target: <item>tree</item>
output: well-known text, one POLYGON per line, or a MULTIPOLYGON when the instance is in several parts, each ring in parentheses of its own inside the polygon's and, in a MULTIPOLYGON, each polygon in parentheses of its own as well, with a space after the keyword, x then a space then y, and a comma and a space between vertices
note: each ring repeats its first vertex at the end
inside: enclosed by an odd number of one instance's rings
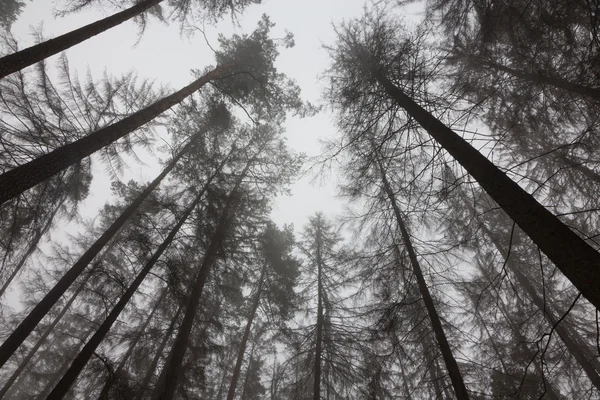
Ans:
POLYGON ((349 323, 349 314, 343 304, 344 299, 341 295, 347 283, 343 271, 348 263, 349 251, 341 246, 341 238, 321 212, 310 218, 302 233, 301 240, 298 245, 303 256, 303 264, 299 281, 299 294, 303 302, 298 306, 298 316, 289 323, 284 333, 289 353, 287 362, 294 369, 287 380, 283 395, 295 399, 316 399, 341 396, 355 388, 357 371, 354 365, 348 361, 358 345, 357 333, 349 323))
POLYGON ((184 212, 166 238, 136 277, 109 315, 79 353, 61 380, 48 396, 49 399, 59 399, 63 398, 85 365, 89 360, 98 346, 146 277, 150 272, 165 250, 169 246, 184 223, 203 197, 213 178, 219 173, 225 162, 223 162, 215 172, 207 180, 203 188, 198 194, 195 199, 184 212))
MULTIPOLYGON (((93 37, 131 19, 139 16, 160 4, 163 0, 145 0, 136 2, 129 8, 60 36, 37 44, 28 48, 18 51, 0 58, 0 79, 52 56, 93 37)), ((202 1, 199 6, 215 16, 220 15, 229 8, 234 11, 242 9, 257 0, 246 0, 233 3, 229 0, 208 2, 202 1)), ((20 12, 23 3, 11 0, 2 6, 6 12, 1 14, 6 16, 2 21, 3 25, 9 26, 20 12)), ((192 0, 183 0, 176 5, 176 9, 190 8, 192 0)), ((77 9, 83 8, 83 3, 73 8, 77 9)))
POLYGON ((223 200, 222 208, 219 212, 218 221, 208 240, 208 245, 188 299, 183 321, 178 331, 176 339, 161 373, 159 380, 153 395, 154 399, 170 399, 174 396, 180 374, 185 353, 189 344, 189 340, 200 299, 209 274, 215 263, 225 255, 219 251, 236 226, 234 222, 241 206, 264 203, 264 200, 255 201, 252 197, 254 190, 250 190, 250 195, 247 199, 242 188, 247 191, 242 184, 248 174, 252 173, 256 185, 261 188, 260 193, 277 192, 287 183, 296 170, 299 162, 288 153, 280 138, 278 128, 271 126, 260 126, 249 131, 249 138, 248 147, 244 149, 247 159, 241 159, 242 164, 223 200), (262 168, 261 174, 253 168, 262 168))
POLYGON ((17 0, 7 0, 0 3, 0 25, 3 29, 10 30, 11 26, 16 20, 22 11, 22 9, 25 5, 25 3, 21 1, 17 0))
POLYGON ((107 229, 63 276, 44 298, 36 306, 4 342, 0 348, 0 364, 3 366, 10 357, 27 337, 39 322, 81 274, 92 261, 102 250, 119 230, 136 211, 138 208, 174 167, 177 162, 193 145, 193 140, 179 152, 167 166, 162 173, 133 200, 107 229))
MULTIPOLYGON (((108 76, 96 82, 89 77, 82 82, 70 71, 67 59, 62 57, 58 66, 58 79, 50 79, 46 65, 42 63, 33 71, 20 72, 0 82, 0 107, 1 157, 0 169, 7 170, 42 155, 45 151, 58 148, 97 129, 98 125, 109 123, 133 108, 144 106, 153 100, 155 94, 148 82, 137 82, 133 73, 117 78, 108 76)), ((0 294, 4 293, 42 243, 46 234, 55 226, 57 220, 65 221, 74 218, 78 203, 86 199, 91 179, 91 164, 87 161, 76 164, 30 191, 2 205, 0 212, 2 219, 0 240, 2 252, 2 284, 0 294)), ((144 141, 134 136, 118 145, 106 148, 102 155, 112 169, 119 169, 121 159, 116 155, 130 151, 132 147, 147 144, 149 136, 144 141)))
POLYGON ((340 36, 339 45, 332 52, 334 63, 331 71, 337 74, 332 90, 337 92, 337 101, 345 103, 344 113, 350 118, 355 118, 353 109, 371 101, 369 87, 380 86, 387 96, 378 101, 397 105, 422 126, 436 142, 452 156, 489 194, 559 268, 595 307, 600 307, 600 297, 596 289, 596 282, 600 282, 600 268, 600 256, 593 248, 546 209, 504 173, 447 126, 418 104, 390 79, 397 79, 390 73, 392 66, 396 72, 400 66, 396 62, 402 62, 413 47, 410 40, 397 38, 399 32, 381 18, 368 17, 361 22, 346 26, 340 36))
MULTIPOLYGON (((293 233, 290 226, 280 230, 270 222, 259 240, 260 246, 258 257, 254 262, 262 265, 260 275, 256 283, 242 339, 239 345, 238 353, 227 395, 227 400, 233 400, 240 375, 248 340, 250 336, 252 325, 262 301, 267 303, 266 307, 269 311, 267 320, 288 319, 293 305, 295 283, 298 273, 298 263, 291 255, 294 243, 293 233)), ((248 375, 256 372, 259 360, 255 360, 248 363, 248 375)))
MULTIPOLYGON (((255 111, 265 108, 267 113, 271 108, 277 110, 294 108, 299 109, 302 105, 298 97, 299 89, 282 74, 278 74, 273 64, 278 53, 276 41, 269 37, 269 31, 273 25, 265 15, 252 35, 235 36, 230 40, 221 37, 223 50, 216 53, 218 66, 205 72, 189 85, 176 92, 157 101, 151 105, 136 112, 113 124, 102 128, 84 137, 28 162, 0 175, 0 184, 3 188, 0 198, 0 204, 22 193, 106 146, 126 136, 193 94, 209 82, 230 76, 232 80, 225 79, 220 86, 224 92, 238 101, 248 101, 255 111)), ((265 110, 257 116, 264 119, 265 110)))

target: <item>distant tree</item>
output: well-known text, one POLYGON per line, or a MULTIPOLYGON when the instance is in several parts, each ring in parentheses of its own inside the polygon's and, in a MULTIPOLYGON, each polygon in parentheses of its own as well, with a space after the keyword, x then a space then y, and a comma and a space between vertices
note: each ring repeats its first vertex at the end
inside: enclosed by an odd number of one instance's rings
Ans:
POLYGON ((219 168, 206 182, 204 187, 200 190, 195 199, 187 208, 183 213, 171 231, 146 264, 141 270, 105 320, 79 353, 71 366, 57 385, 48 396, 48 399, 59 399, 63 398, 100 343, 104 338, 118 317, 129 302, 144 280, 153 268, 165 250, 172 242, 182 226, 203 197, 216 174, 219 173, 224 163, 222 163, 219 168))
POLYGON ((207 248, 189 296, 183 320, 165 366, 164 366, 153 396, 156 399, 171 399, 175 394, 185 354, 188 347, 193 324, 208 276, 218 261, 226 260, 228 253, 221 250, 226 245, 232 245, 229 238, 236 230, 242 228, 243 215, 264 215, 268 199, 262 196, 257 198, 256 193, 276 193, 282 190, 296 172, 298 167, 298 159, 289 153, 281 140, 279 127, 265 125, 242 130, 247 140, 247 146, 243 150, 245 156, 237 160, 239 164, 228 186, 223 187, 220 192, 217 226, 211 228, 211 232, 207 238, 207 248), (252 179, 249 185, 243 181, 252 173, 252 179))
MULTIPOLYGON (((260 306, 264 301, 267 312, 267 321, 273 321, 273 328, 277 328, 276 321, 289 318, 294 304, 294 293, 295 283, 298 273, 299 263, 291 254, 294 243, 293 231, 288 227, 281 231, 272 223, 268 223, 263 233, 259 239, 259 249, 257 249, 257 258, 251 261, 263 266, 260 269, 260 275, 254 287, 251 303, 247 315, 247 319, 242 338, 239 346, 237 358, 228 391, 227 400, 233 400, 240 375, 246 349, 252 326, 260 306)), ((252 368, 258 367, 249 361, 247 374, 251 374, 252 368)), ((262 324, 263 329, 268 322, 262 324)), ((254 364, 260 362, 255 359, 254 364)))
POLYGON ((17 0, 5 0, 0 3, 0 27, 6 30, 9 30, 18 17, 20 15, 25 4, 23 1, 17 0))
POLYGON ((300 295, 302 299, 296 319, 288 323, 288 328, 283 332, 288 354, 285 364, 290 368, 281 395, 293 399, 305 399, 336 398, 356 389, 357 372, 355 366, 348 361, 358 345, 356 331, 347 321, 348 312, 343 305, 342 291, 346 283, 343 271, 348 262, 347 251, 341 245, 341 238, 332 225, 320 212, 310 218, 302 233, 301 239, 298 245, 304 260, 299 281, 300 295))

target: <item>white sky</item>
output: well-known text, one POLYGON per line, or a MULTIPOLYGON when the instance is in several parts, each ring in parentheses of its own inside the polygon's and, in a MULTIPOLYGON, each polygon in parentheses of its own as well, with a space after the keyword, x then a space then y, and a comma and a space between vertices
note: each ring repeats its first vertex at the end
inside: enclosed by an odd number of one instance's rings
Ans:
MULTIPOLYGON (((89 69, 94 79, 100 79, 104 71, 116 76, 134 69, 140 79, 146 78, 155 80, 157 87, 165 84, 176 90, 190 82, 192 68, 201 68, 214 63, 212 54, 200 32, 192 37, 181 36, 177 23, 167 25, 151 19, 144 34, 138 42, 138 26, 131 20, 66 51, 72 72, 76 70, 83 79, 89 69)), ((303 99, 319 104, 325 83, 317 78, 328 67, 329 59, 322 45, 334 43, 335 39, 333 24, 361 15, 365 2, 361 0, 263 0, 263 4, 250 6, 240 17, 238 28, 227 16, 218 25, 204 27, 208 40, 215 47, 218 32, 228 36, 232 33, 251 32, 263 13, 268 14, 276 25, 273 35, 282 38, 286 29, 294 34, 296 46, 290 49, 283 49, 277 63, 278 69, 297 81, 301 88, 303 99)), ((302 178, 291 187, 291 197, 281 197, 276 201, 272 217, 278 224, 293 223, 297 231, 305 224, 308 216, 319 210, 332 217, 342 211, 343 203, 335 197, 335 183, 331 180, 312 185, 309 176, 302 178)), ((52 14, 56 1, 32 0, 13 27, 13 34, 18 38, 21 49, 32 44, 32 29, 42 26, 45 39, 53 37, 94 21, 115 11, 111 8, 104 10, 90 10, 55 20, 52 14)), ((336 131, 329 116, 324 113, 307 119, 290 119, 286 126, 289 147, 310 156, 318 155, 321 149, 318 141, 334 136, 336 131)), ((81 205, 82 215, 92 217, 110 196, 109 181, 96 173, 89 199, 81 205)), ((158 174, 160 169, 157 165, 130 165, 132 174, 148 182, 158 174)), ((56 56, 49 59, 50 65, 57 60, 56 56)))

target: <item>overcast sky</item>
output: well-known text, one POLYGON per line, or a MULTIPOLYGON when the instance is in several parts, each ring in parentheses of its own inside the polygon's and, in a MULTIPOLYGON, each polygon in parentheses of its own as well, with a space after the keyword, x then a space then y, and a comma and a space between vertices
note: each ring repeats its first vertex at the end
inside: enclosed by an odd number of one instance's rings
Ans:
MULTIPOLYGON (((83 79, 88 70, 94 79, 100 79, 105 71, 115 76, 134 70, 140 77, 155 80, 157 86, 166 85, 176 90, 191 81, 190 70, 215 63, 212 54, 200 32, 191 37, 181 36, 178 24, 165 24, 152 19, 140 39, 138 26, 130 21, 99 35, 68 50, 67 54, 72 72, 76 70, 83 79)), ((252 31, 262 14, 266 13, 276 25, 272 35, 283 38, 286 29, 295 35, 295 48, 283 49, 277 63, 278 69, 294 79, 301 86, 303 99, 319 104, 325 83, 318 78, 328 66, 329 60, 323 44, 335 43, 333 25, 361 14, 366 3, 362 0, 263 0, 263 4, 251 6, 240 16, 237 27, 228 16, 216 25, 204 27, 209 42, 216 48, 218 33, 228 35, 252 31)), ((314 183, 310 176, 305 176, 291 187, 291 196, 278 198, 271 217, 279 224, 293 223, 297 231, 315 211, 322 211, 331 216, 338 215, 344 204, 335 197, 335 179, 314 183)), ((90 10, 59 19, 53 16, 56 1, 32 0, 12 28, 22 48, 33 43, 31 31, 41 27, 45 38, 53 37, 99 19, 113 12, 113 8, 90 10)), ((291 118, 286 125, 289 147, 313 157, 321 152, 319 141, 334 136, 336 131, 327 112, 314 117, 303 119, 291 118)), ((94 215, 110 194, 108 179, 95 174, 91 196, 82 206, 82 213, 87 216, 94 215)), ((133 175, 149 181, 159 173, 159 164, 144 166, 130 164, 133 175)), ((49 59, 51 64, 57 61, 56 56, 49 59)))

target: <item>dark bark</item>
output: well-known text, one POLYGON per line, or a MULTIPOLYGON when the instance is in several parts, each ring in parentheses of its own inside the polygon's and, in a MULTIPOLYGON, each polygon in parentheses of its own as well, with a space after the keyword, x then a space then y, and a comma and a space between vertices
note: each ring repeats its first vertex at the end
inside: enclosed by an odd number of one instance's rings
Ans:
POLYGON ((28 315, 11 334, 0 347, 0 366, 1 368, 33 330, 71 285, 81 274, 89 264, 104 248, 118 231, 134 213, 143 202, 173 168, 178 161, 189 149, 193 143, 191 140, 172 160, 158 177, 153 180, 143 192, 139 194, 136 198, 121 214, 111 225, 80 258, 55 285, 50 291, 33 309, 28 315))
POLYGON ((227 396, 227 400, 234 400, 237 383, 240 374, 245 352, 253 321, 259 306, 261 297, 264 277, 265 276, 266 264, 265 264, 262 269, 256 294, 250 310, 242 339, 239 346, 237 358, 228 392, 227 396))
MULTIPOLYGON (((167 289, 164 289, 161 295, 157 301, 141 327, 139 328, 138 332, 129 345, 127 351, 122 358, 115 371, 114 372, 114 376, 118 377, 127 363, 139 341, 142 337, 154 316, 156 312, 159 308, 168 291, 167 289)), ((98 399, 101 400, 107 400, 109 397, 109 393, 114 381, 114 380, 109 377, 103 387, 98 399)))
POLYGON ((233 189, 229 194, 223 211, 214 234, 207 249, 197 277, 192 287, 192 291, 188 300, 184 317, 176 338, 172 349, 160 375, 159 379, 152 396, 152 400, 172 400, 174 396, 178 384, 185 353, 187 349, 191 332, 201 296, 210 271, 217 258, 221 243, 226 235, 227 227, 230 214, 235 211, 234 196, 237 192, 250 167, 253 160, 250 160, 238 178, 233 189))
POLYGON ((162 340, 150 365, 147 370, 143 380, 138 391, 138 395, 136 396, 135 400, 143 400, 147 391, 159 361, 162 356, 168 342, 173 333, 176 324, 180 314, 184 308, 180 306, 177 311, 170 324, 162 340))
POLYGON ((428 288, 415 252, 399 208, 396 203, 395 195, 388 181, 382 165, 378 161, 384 188, 394 211, 395 216, 402 235, 403 241, 409 256, 421 295, 428 313, 437 342, 441 352, 453 386, 456 397, 458 400, 469 399, 469 396, 457 363, 453 355, 434 303, 428 288))
POLYGON ((230 66, 221 66, 212 70, 185 87, 176 92, 157 101, 151 105, 113 124, 98 130, 72 143, 66 145, 0 175, 0 204, 4 203, 57 173, 80 161, 106 146, 126 136, 158 116, 191 95, 213 79, 219 77, 230 66))
POLYGON ((79 286, 77 290, 73 293, 58 315, 54 319, 50 325, 45 329, 42 335, 38 339, 35 344, 29 351, 26 356, 21 362, 16 370, 6 382, 0 391, 0 399, 4 397, 18 378, 22 372, 27 366, 38 350, 46 340, 50 334, 61 320, 62 318, 70 308, 77 297, 83 290, 99 264, 96 264, 94 267, 79 286))
POLYGON ((194 200, 188 207, 171 230, 168 235, 142 269, 111 311, 106 319, 94 334, 75 359, 69 369, 47 399, 52 400, 62 399, 70 387, 75 381, 81 371, 87 363, 114 323, 131 299, 143 281, 152 269, 167 248, 173 241, 181 228, 203 197, 213 179, 220 171, 225 162, 212 174, 194 200))
POLYGON ((223 363, 223 372, 218 388, 215 398, 215 400, 221 400, 222 396, 225 391, 228 372, 228 370, 227 366, 229 365, 229 360, 233 361, 234 355, 228 353, 223 363))
POLYGON ((322 237, 321 224, 317 225, 316 240, 316 253, 317 275, 317 315, 316 328, 315 351, 315 356, 313 390, 313 400, 320 400, 321 374, 321 369, 323 333, 324 318, 323 301, 322 268, 322 264, 321 243, 322 237))
POLYGON ((380 73, 374 73, 377 79, 391 97, 411 116, 459 163, 504 210, 577 288, 596 308, 600 308, 600 254, 540 204, 529 194, 462 138, 424 109, 380 73))
POLYGON ((46 58, 59 53, 67 49, 120 24, 144 12, 150 8, 160 3, 163 0, 144 0, 125 10, 62 35, 0 58, 0 79, 10 74, 32 65, 46 58))

